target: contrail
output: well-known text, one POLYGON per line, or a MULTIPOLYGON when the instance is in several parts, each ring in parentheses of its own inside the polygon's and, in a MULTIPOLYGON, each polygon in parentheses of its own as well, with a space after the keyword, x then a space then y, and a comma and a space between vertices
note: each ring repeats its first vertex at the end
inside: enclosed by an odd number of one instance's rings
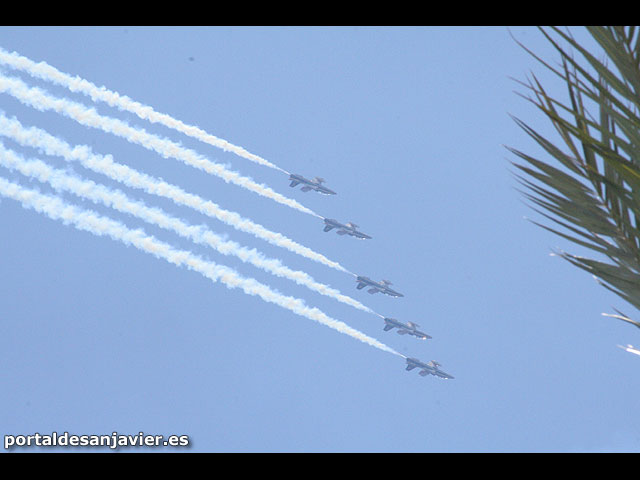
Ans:
POLYGON ((404 356, 378 341, 336 319, 329 317, 318 309, 307 306, 303 300, 281 294, 253 279, 240 276, 235 270, 203 259, 188 251, 176 249, 139 229, 133 230, 129 229, 123 224, 112 219, 67 203, 58 198, 47 195, 28 189, 0 177, 0 195, 20 202, 24 208, 30 208, 46 215, 53 220, 62 220, 64 224, 72 224, 75 228, 101 236, 105 235, 176 265, 186 267, 199 273, 215 282, 221 282, 229 288, 241 288, 247 295, 256 295, 266 301, 280 306, 295 313, 323 324, 379 349, 400 356, 404 356))
POLYGON ((309 259, 343 272, 351 273, 339 264, 281 234, 269 230, 263 226, 243 217, 235 212, 223 209, 215 203, 193 194, 186 192, 179 187, 145 174, 125 165, 114 162, 111 155, 94 154, 89 146, 73 146, 37 127, 25 127, 16 119, 9 119, 0 112, 0 134, 12 139, 21 145, 36 148, 48 155, 59 156, 70 162, 78 161, 85 167, 130 187, 140 189, 150 194, 168 198, 178 205, 186 206, 244 232, 309 259))
POLYGON ((81 93, 90 97, 94 102, 101 101, 113 107, 135 114, 141 119, 160 124, 208 144, 236 154, 241 157, 262 165, 275 169, 287 174, 288 172, 257 155, 251 153, 241 147, 232 144, 227 141, 214 136, 195 126, 188 125, 166 114, 157 112, 151 107, 142 104, 116 92, 109 90, 105 87, 99 87, 92 83, 77 76, 74 77, 59 70, 43 61, 38 63, 15 52, 10 53, 0 47, 0 63, 27 73, 33 77, 45 80, 64 87, 73 92, 81 93))
POLYGON ((75 195, 137 217, 147 222, 172 231, 197 243, 207 245, 223 255, 233 255, 241 260, 279 277, 284 277, 319 293, 369 313, 376 313, 356 300, 324 284, 317 282, 305 272, 293 270, 283 265, 279 260, 266 257, 255 249, 248 249, 233 241, 226 240, 203 225, 199 226, 190 225, 179 219, 165 213, 162 209, 149 207, 142 202, 133 200, 120 190, 110 188, 69 174, 62 170, 54 168, 38 159, 27 160, 15 152, 6 148, 0 143, 0 165, 11 170, 16 170, 28 177, 50 185, 57 191, 68 191, 75 195))
POLYGON ((265 185, 259 184, 253 180, 212 161, 192 150, 183 147, 177 143, 150 133, 141 128, 133 127, 121 120, 101 115, 94 109, 70 100, 56 97, 48 94, 43 90, 37 87, 30 87, 18 78, 6 77, 0 73, 0 93, 6 93, 12 96, 24 104, 41 111, 51 110, 68 117, 83 125, 99 129, 123 138, 132 143, 140 145, 159 154, 164 157, 177 159, 186 164, 221 178, 228 183, 232 183, 277 202, 321 219, 322 217, 298 202, 274 191, 265 185))

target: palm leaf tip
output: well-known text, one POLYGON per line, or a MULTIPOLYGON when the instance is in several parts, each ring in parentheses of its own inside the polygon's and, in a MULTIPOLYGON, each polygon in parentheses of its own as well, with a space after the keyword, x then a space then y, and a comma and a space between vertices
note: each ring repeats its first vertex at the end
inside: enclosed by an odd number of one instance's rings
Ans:
POLYGON ((633 320, 626 315, 619 311, 614 308, 614 310, 618 313, 616 314, 612 314, 602 313, 602 315, 608 317, 617 319, 631 324, 639 328, 640 328, 640 322, 636 321, 633 320))

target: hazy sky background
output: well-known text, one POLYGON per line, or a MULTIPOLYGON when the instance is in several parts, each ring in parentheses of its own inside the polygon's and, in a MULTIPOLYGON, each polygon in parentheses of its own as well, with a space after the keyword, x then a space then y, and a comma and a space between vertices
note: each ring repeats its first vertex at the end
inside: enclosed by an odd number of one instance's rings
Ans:
MULTIPOLYGON (((456 379, 449 381, 405 371, 404 360, 283 309, 103 237, 97 237, 25 209, 13 200, 0 198, 0 434, 27 435, 35 433, 190 435, 192 451, 316 452, 637 451, 640 447, 638 408, 640 358, 615 346, 640 343, 635 328, 600 315, 615 307, 632 315, 634 310, 596 283, 592 277, 549 253, 556 247, 579 253, 579 249, 526 221, 525 216, 540 219, 521 200, 504 145, 543 155, 508 115, 515 115, 545 134, 552 134, 543 116, 513 91, 525 92, 515 81, 534 71, 553 95, 564 98, 564 87, 514 42, 506 27, 336 28, 127 27, 0 27, 0 46, 125 95, 249 150, 290 172, 323 177, 338 194, 330 197, 289 188, 286 175, 31 77, 3 67, 1 71, 183 144, 296 200, 323 216, 356 223, 374 239, 363 241, 322 232, 323 222, 128 142, 56 114, 38 112, 1 93, 0 111, 34 126, 176 184, 285 235, 362 275, 390 279, 404 299, 357 291, 352 277, 280 249, 193 211, 119 185, 75 164, 74 173, 125 190, 128 194, 276 258, 357 299, 382 315, 419 323, 433 339, 426 342, 382 330, 381 319, 109 209, 63 194, 65 200, 96 210, 265 283, 363 331, 405 355, 438 362, 456 379)), ((559 58, 536 28, 511 27, 514 36, 550 62, 559 58)), ((1 139, 6 147, 64 168, 65 162, 1 139)), ((0 167, 0 176, 49 193, 51 188, 0 167)), ((581 28, 572 29, 577 38, 587 37, 581 28)))

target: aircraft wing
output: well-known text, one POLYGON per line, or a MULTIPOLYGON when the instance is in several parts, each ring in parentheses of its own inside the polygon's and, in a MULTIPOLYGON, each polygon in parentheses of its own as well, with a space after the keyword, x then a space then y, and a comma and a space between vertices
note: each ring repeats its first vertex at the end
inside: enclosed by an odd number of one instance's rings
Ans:
POLYGON ((330 225, 326 225, 323 230, 325 231, 323 232, 328 232, 334 228, 334 227, 330 225))
POLYGON ((313 187, 305 186, 300 189, 304 192, 307 192, 311 190, 312 188, 313 187))
POLYGON ((359 282, 357 286, 357 289, 363 289, 366 285, 365 283, 361 282, 359 282))
POLYGON ((410 371, 417 367, 417 366, 412 364, 408 364, 406 367, 406 370, 409 371, 410 371))
POLYGON ((376 288, 372 288, 368 290, 368 293, 373 294, 374 294, 381 291, 376 288))
POLYGON ((348 233, 348 232, 344 230, 341 230, 337 231, 337 234, 340 235, 344 235, 348 233))
POLYGON ((361 232, 355 232, 355 235, 359 238, 364 239, 368 239, 372 238, 370 236, 365 234, 361 232))
POLYGON ((294 187, 298 185, 300 182, 296 180, 292 180, 290 184, 290 187, 294 187))
POLYGON ((395 327, 392 325, 388 325, 388 324, 384 326, 383 330, 386 331, 392 330, 395 327))
POLYGON ((389 288, 385 288, 383 292, 391 296, 397 297, 401 297, 405 296, 396 291, 389 288))
POLYGON ((410 332, 406 331, 408 330, 403 329, 398 329, 398 332, 397 333, 401 335, 404 335, 410 332))

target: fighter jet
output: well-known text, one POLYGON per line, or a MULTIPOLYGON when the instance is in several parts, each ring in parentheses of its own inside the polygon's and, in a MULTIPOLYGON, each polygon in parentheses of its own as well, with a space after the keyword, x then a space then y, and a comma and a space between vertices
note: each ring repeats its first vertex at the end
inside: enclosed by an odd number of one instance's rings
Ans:
POLYGON ((403 297, 404 295, 388 287, 388 285, 393 284, 387 280, 382 280, 379 282, 374 281, 367 277, 363 276, 357 276, 356 282, 358 282, 357 289, 361 289, 367 286, 373 287, 368 290, 368 293, 373 294, 380 292, 395 297, 403 297))
POLYGON ((344 235, 346 234, 361 239, 371 239, 372 237, 361 232, 357 230, 358 225, 350 222, 343 224, 333 219, 324 218, 325 227, 323 228, 324 232, 328 232, 336 227, 338 229, 336 233, 339 235, 344 235))
POLYGON ((397 333, 401 335, 409 334, 415 336, 420 339, 426 340, 427 339, 431 339, 432 337, 423 332, 417 330, 418 324, 411 322, 405 324, 395 319, 394 318, 384 318, 385 325, 383 329, 386 331, 392 330, 394 328, 398 328, 397 333))
POLYGON ((633 353, 637 355, 640 355, 640 350, 633 346, 629 344, 626 346, 618 345, 618 347, 619 347, 630 353, 633 353))
POLYGON ((311 181, 302 176, 297 174, 290 174, 289 180, 291 180, 290 187, 294 187, 301 183, 305 185, 300 189, 304 192, 307 192, 311 190, 314 190, 320 193, 328 195, 334 195, 337 193, 332 190, 322 185, 325 180, 319 177, 314 177, 311 181))
POLYGON ((435 361, 431 361, 427 363, 424 363, 417 359, 413 358, 406 358, 407 365, 406 370, 409 371, 415 368, 422 368, 418 375, 425 376, 429 374, 442 378, 447 379, 453 379, 454 377, 439 369, 440 364, 435 361))

